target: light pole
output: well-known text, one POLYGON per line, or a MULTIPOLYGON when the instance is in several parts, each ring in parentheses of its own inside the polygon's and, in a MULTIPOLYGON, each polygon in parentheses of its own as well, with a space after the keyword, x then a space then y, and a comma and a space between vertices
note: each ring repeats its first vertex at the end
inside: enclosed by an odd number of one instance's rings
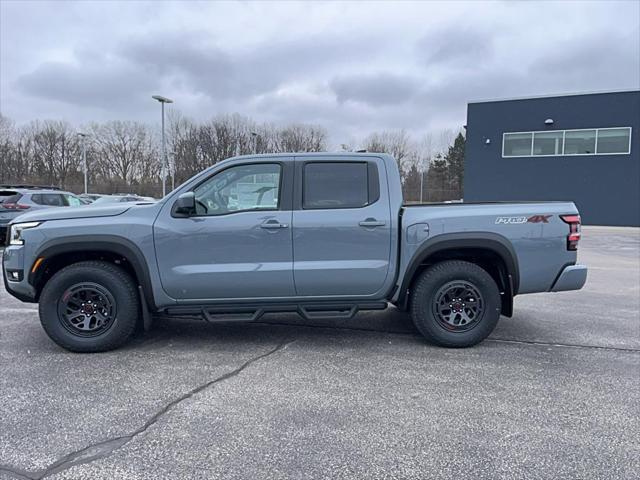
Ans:
POLYGON ((175 188, 175 183, 176 163, 176 156, 179 154, 174 150, 170 151, 172 158, 172 162, 170 166, 171 176, 171 187, 173 191, 175 188))
POLYGON ((164 197, 166 194, 166 176, 167 158, 166 154, 165 133, 165 117, 164 112, 165 108, 165 103, 173 103, 173 100, 159 95, 154 95, 151 97, 161 103, 162 133, 162 158, 163 156, 162 165, 162 196, 164 197))
POLYGON ((254 154, 257 154, 258 152, 258 140, 260 136, 257 132, 251 132, 251 136, 253 137, 254 141, 254 154))
POLYGON ((84 173, 84 193, 87 194, 88 192, 88 170, 86 158, 86 143, 85 141, 88 134, 80 132, 76 133, 81 139, 81 143, 82 157, 84 173))
POLYGON ((424 179, 424 159, 421 159, 421 166, 420 171, 421 175, 420 186, 420 203, 423 203, 423 195, 424 187, 423 189, 424 179))

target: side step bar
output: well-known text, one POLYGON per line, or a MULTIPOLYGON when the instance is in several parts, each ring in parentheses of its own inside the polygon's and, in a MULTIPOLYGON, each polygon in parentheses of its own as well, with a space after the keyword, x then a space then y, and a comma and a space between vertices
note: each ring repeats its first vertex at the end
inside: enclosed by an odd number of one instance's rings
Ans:
POLYGON ((306 320, 336 319, 345 320, 353 318, 359 311, 368 310, 382 310, 388 307, 386 302, 364 302, 360 303, 324 303, 241 305, 222 305, 183 306, 169 307, 163 311, 170 316, 200 316, 209 323, 248 322, 254 322, 258 320, 266 313, 297 313, 306 320))

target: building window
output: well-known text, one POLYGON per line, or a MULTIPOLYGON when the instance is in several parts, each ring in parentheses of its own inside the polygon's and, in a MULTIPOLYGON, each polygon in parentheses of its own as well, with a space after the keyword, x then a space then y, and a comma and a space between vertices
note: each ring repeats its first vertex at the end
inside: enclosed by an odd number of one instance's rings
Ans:
POLYGON ((533 156, 559 155, 563 155, 563 144, 564 136, 563 131, 549 131, 545 132, 534 132, 533 149, 533 156))
POLYGON ((607 129, 599 129, 597 135, 597 154, 609 154, 630 153, 631 128, 609 128, 607 129))
POLYGON ((592 155, 600 154, 604 155, 629 154, 631 149, 631 127, 615 127, 613 128, 603 128, 525 132, 509 132, 503 134, 502 157, 555 156, 592 155))
POLYGON ((532 148, 532 138, 533 132, 527 132, 523 133, 505 133, 503 140, 503 156, 531 156, 532 148))
POLYGON ((595 154, 596 136, 596 129, 591 130, 583 130, 565 131, 565 141, 564 154, 566 155, 595 154))

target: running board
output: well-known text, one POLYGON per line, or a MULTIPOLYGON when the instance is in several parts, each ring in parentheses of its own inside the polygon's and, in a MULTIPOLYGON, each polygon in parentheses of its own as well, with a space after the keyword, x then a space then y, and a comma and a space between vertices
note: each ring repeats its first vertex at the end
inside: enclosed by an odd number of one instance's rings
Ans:
POLYGON ((363 302, 354 304, 350 303, 320 303, 248 305, 213 305, 168 307, 163 312, 170 316, 199 316, 210 323, 249 322, 254 322, 258 320, 266 313, 297 313, 306 320, 348 320, 354 317, 359 311, 370 310, 382 310, 388 307, 386 302, 363 302))

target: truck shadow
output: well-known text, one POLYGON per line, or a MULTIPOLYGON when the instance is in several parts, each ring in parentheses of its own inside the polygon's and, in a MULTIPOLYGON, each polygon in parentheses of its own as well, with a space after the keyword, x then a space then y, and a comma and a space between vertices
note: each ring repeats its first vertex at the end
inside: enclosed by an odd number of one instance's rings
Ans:
POLYGON ((313 338, 320 343, 335 333, 349 333, 353 336, 381 333, 405 335, 409 338, 413 337, 420 338, 408 315, 395 309, 389 309, 382 312, 363 312, 348 320, 307 320, 295 314, 267 314, 256 322, 223 322, 209 323, 202 319, 173 317, 155 317, 151 330, 143 334, 138 335, 136 339, 124 348, 133 350, 158 348, 164 345, 182 345, 197 348, 203 344, 226 342, 250 343, 262 340, 266 343, 276 341, 286 336, 293 338, 297 335, 307 334, 306 339, 313 338))

